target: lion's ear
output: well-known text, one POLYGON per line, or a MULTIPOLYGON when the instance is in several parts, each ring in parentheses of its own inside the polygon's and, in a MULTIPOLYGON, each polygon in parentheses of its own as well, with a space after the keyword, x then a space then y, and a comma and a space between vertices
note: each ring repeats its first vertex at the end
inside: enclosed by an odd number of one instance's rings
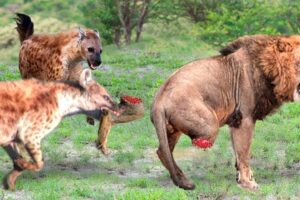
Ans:
POLYGON ((280 38, 279 40, 278 38, 277 44, 277 48, 279 52, 292 52, 294 49, 293 45, 287 40, 289 39, 284 38, 280 38))
POLYGON ((243 46, 245 45, 245 39, 249 37, 247 36, 243 36, 245 37, 241 37, 232 42, 219 51, 221 55, 226 56, 235 52, 243 46))

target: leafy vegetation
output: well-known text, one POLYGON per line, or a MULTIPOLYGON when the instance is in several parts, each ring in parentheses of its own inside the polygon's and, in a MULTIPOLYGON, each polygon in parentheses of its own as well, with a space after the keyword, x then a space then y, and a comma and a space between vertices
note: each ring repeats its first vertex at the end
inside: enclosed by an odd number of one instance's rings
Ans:
MULTIPOLYGON (((145 199, 257 199, 300 199, 299 155, 300 145, 300 132, 299 119, 300 105, 295 103, 284 106, 275 114, 257 123, 252 149, 252 165, 256 180, 262 186, 256 193, 238 188, 235 181, 234 157, 227 126, 221 129, 215 145, 211 150, 203 151, 193 148, 188 137, 182 136, 175 150, 175 158, 182 169, 196 185, 195 191, 185 191, 174 186, 166 170, 156 156, 157 140, 155 132, 149 118, 149 109, 156 91, 169 75, 182 65, 193 60, 217 54, 218 48, 210 45, 223 45, 226 41, 243 34, 262 33, 296 33, 298 29, 294 29, 283 19, 289 19, 293 25, 297 23, 297 7, 292 7, 292 1, 285 2, 274 0, 272 6, 266 1, 228 1, 209 1, 219 5, 207 7, 205 21, 193 21, 183 12, 179 12, 180 16, 171 12, 172 1, 165 0, 159 4, 154 4, 140 42, 126 46, 104 45, 102 68, 93 72, 95 79, 104 86, 117 100, 120 95, 125 94, 138 96, 144 99, 146 111, 144 118, 135 122, 114 126, 108 138, 108 145, 112 153, 106 158, 95 147, 97 126, 89 126, 84 116, 76 116, 65 119, 42 143, 46 167, 39 172, 27 172, 19 179, 15 193, 2 190, 0 196, 6 199, 118 199, 124 200, 145 199), (291 14, 284 16, 288 8, 291 14), (268 20, 264 21, 266 15, 268 20)), ((27 11, 34 19, 36 32, 57 32, 82 24, 87 24, 84 12, 106 12, 96 10, 80 11, 85 1, 68 3, 56 0, 50 2, 11 0, 0 2, 0 17, 0 45, 10 38, 11 44, 0 47, 0 81, 19 79, 18 60, 19 42, 14 28, 13 14, 9 9, 15 5, 17 11, 27 11)), ((4 151, 0 149, 0 177, 4 176, 12 167, 9 159, 4 151)), ((175 8, 183 8, 178 4, 175 8)), ((101 31, 106 31, 107 27, 104 27, 101 31)), ((89 27, 94 25, 90 22, 89 27)))

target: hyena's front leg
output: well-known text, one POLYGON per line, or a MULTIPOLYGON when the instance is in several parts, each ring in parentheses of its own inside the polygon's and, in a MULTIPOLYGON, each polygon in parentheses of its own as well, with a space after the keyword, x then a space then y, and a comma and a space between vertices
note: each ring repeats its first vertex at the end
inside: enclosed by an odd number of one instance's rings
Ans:
POLYGON ((25 145, 25 147, 27 151, 31 158, 32 158, 33 162, 29 162, 24 159, 20 159, 16 160, 16 162, 21 168, 34 171, 38 171, 41 170, 44 164, 43 160, 42 159, 42 152, 40 148, 40 142, 27 142, 25 145))
POLYGON ((3 147, 6 152, 7 152, 9 156, 12 160, 13 161, 13 165, 14 169, 5 176, 3 180, 3 184, 5 189, 13 190, 15 188, 15 184, 18 176, 20 176, 22 173, 23 169, 17 165, 16 160, 21 159, 21 157, 11 143, 10 145, 3 147))
POLYGON ((244 118, 239 128, 231 128, 231 132, 232 144, 235 152, 236 160, 236 166, 238 175, 237 176, 237 181, 239 185, 241 187, 249 189, 254 190, 258 189, 258 185, 255 181, 251 170, 249 162, 250 158, 250 149, 253 135, 254 123, 251 118, 244 118))

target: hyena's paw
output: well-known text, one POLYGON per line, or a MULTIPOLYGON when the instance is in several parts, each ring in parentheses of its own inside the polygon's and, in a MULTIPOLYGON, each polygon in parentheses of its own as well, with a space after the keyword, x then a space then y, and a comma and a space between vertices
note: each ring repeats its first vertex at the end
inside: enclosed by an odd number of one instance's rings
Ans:
POLYGON ((110 153, 109 149, 107 148, 108 147, 102 144, 101 145, 99 141, 96 141, 96 145, 97 149, 98 149, 106 156, 108 156, 110 153))
POLYGON ((108 148, 103 148, 105 147, 101 148, 101 152, 106 156, 107 156, 111 153, 110 152, 108 148))
POLYGON ((11 172, 6 175, 3 179, 3 183, 4 189, 8 190, 12 190, 11 191, 15 189, 15 185, 17 177, 21 175, 22 172, 16 170, 12 170, 11 172))
POLYGON ((3 179, 3 181, 2 181, 4 189, 7 190, 13 191, 15 188, 15 181, 12 181, 10 177, 10 174, 7 174, 3 179))
POLYGON ((15 160, 15 162, 21 169, 35 171, 40 171, 42 168, 44 164, 43 162, 35 163, 33 163, 29 162, 22 158, 15 160))
POLYGON ((20 159, 17 159, 13 162, 20 167, 22 169, 26 170, 27 169, 31 169, 29 168, 33 165, 31 163, 27 161, 23 158, 18 158, 20 159))
POLYGON ((86 120, 87 122, 87 123, 91 125, 95 125, 95 120, 93 118, 89 117, 88 116, 86 120))

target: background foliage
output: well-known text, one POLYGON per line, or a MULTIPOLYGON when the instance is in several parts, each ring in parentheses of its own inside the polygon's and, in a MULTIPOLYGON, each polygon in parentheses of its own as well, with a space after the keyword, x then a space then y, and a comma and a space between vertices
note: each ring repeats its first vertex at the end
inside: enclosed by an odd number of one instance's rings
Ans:
MULTIPOLYGON (((269 0, 155 0, 148 1, 132 0, 86 0, 78 1, 68 0, 64 1, 58 0, 47 1, 43 0, 0 0, 0 81, 20 79, 18 64, 19 43, 13 18, 15 12, 23 12, 31 16, 35 24, 35 33, 55 33, 81 26, 98 29, 104 42, 103 63, 100 69, 93 71, 94 78, 105 87, 116 100, 122 94, 139 96, 144 100, 146 111, 144 119, 113 127, 108 139, 108 145, 112 154, 105 158, 95 147, 97 126, 87 126, 84 116, 76 116, 65 119, 42 143, 46 167, 38 173, 27 172, 20 178, 15 192, 6 192, 0 187, 0 198, 5 199, 131 199, 176 199, 180 200, 191 199, 300 199, 300 142, 300 105, 296 103, 284 106, 275 114, 256 124, 255 137, 253 141, 251 164, 257 181, 261 187, 256 193, 238 188, 235 181, 234 157, 227 126, 221 129, 217 140, 213 148, 207 151, 201 151, 192 147, 189 138, 182 136, 175 150, 175 158, 181 168, 196 185, 195 191, 185 191, 178 188, 171 181, 168 173, 156 156, 155 151, 158 145, 155 131, 149 119, 149 109, 156 91, 166 78, 182 65, 193 60, 218 54, 218 49, 229 41, 246 34, 298 34, 300 8, 297 1, 269 0), (121 12, 129 8, 134 11, 130 16, 131 42, 127 43, 125 39, 125 28, 119 18, 128 16, 121 12), (138 20, 145 2, 149 9, 144 20, 140 41, 135 42, 138 20), (116 37, 120 38, 116 47, 116 37)), ((0 177, 2 178, 12 167, 9 159, 5 152, 0 149, 0 177)))
MULTIPOLYGON (((221 1, 215 0, 154 0, 149 1, 141 0, 127 0, 123 1, 111 0, 92 0, 76 1, 68 0, 64 1, 56 0, 51 1, 35 0, 4 0, 0 2, 0 25, 6 25, 11 23, 12 11, 21 11, 33 15, 37 15, 45 19, 49 18, 55 18, 65 23, 75 23, 82 24, 88 27, 93 27, 99 30, 106 44, 115 43, 119 45, 125 41, 126 26, 122 25, 117 4, 122 11, 126 2, 128 2, 129 9, 132 13, 126 17, 131 19, 130 28, 132 31, 136 30, 140 14, 141 8, 148 2, 148 11, 143 24, 156 23, 177 23, 178 29, 182 28, 178 22, 181 18, 185 18, 189 21, 192 32, 192 36, 202 39, 213 45, 218 46, 223 45, 229 41, 242 35, 249 34, 297 34, 299 30, 300 8, 300 4, 296 1, 291 0, 287 1, 283 0, 225 0, 221 1)), ((2 42, 6 38, 0 38, 2 42)))

